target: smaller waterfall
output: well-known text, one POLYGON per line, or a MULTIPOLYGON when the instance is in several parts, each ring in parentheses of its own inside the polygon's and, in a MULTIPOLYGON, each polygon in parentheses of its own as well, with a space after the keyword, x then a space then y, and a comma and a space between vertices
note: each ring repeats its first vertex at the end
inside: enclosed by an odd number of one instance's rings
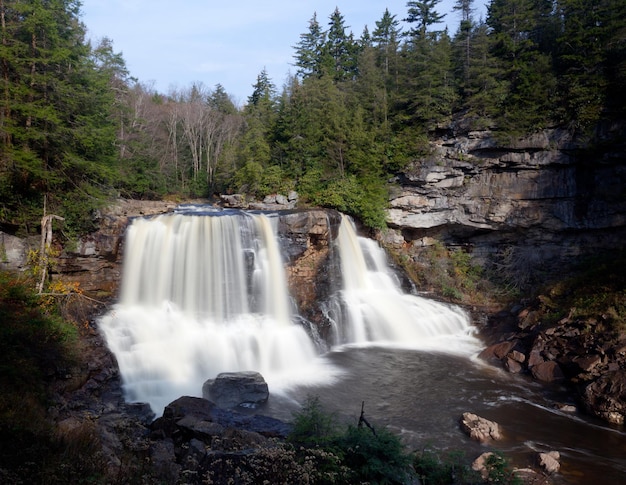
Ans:
POLYGON ((378 344, 470 354, 479 348, 479 343, 475 336, 466 312, 455 306, 451 306, 404 292, 389 265, 384 250, 373 240, 357 236, 349 219, 344 215, 337 240, 341 263, 343 284, 342 289, 333 299, 328 315, 335 324, 335 339, 337 344, 378 344))

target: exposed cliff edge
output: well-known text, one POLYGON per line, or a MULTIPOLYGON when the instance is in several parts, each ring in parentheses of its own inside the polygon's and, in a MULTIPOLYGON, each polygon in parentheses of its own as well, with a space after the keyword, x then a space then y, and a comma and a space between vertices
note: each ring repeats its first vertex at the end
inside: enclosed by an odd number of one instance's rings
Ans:
POLYGON ((431 155, 413 163, 396 181, 397 187, 392 194, 387 220, 392 232, 386 239, 392 243, 410 243, 417 246, 427 246, 436 238, 453 245, 463 245, 471 249, 474 256, 492 262, 516 252, 515 264, 536 266, 551 262, 559 262, 595 250, 621 247, 626 231, 626 163, 625 128, 620 124, 600 128, 592 139, 581 139, 562 129, 546 130, 516 141, 501 141, 490 131, 457 133, 454 126, 448 128, 431 142, 431 155))

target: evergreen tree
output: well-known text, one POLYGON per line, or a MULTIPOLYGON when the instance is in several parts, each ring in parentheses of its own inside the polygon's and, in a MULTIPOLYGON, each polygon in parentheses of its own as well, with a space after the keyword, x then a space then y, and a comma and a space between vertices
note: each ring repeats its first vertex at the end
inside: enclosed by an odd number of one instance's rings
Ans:
POLYGON ((458 30, 455 36, 454 41, 456 52, 457 63, 460 67, 460 73, 461 85, 468 85, 470 78, 470 72, 472 56, 472 33, 474 26, 473 16, 472 18, 474 0, 456 0, 453 10, 461 13, 461 19, 458 30))
POLYGON ((416 24, 416 27, 413 27, 408 34, 413 37, 425 37, 428 30, 431 26, 442 22, 445 15, 440 14, 434 9, 441 0, 427 0, 423 1, 408 1, 407 4, 408 9, 405 21, 410 24, 416 24))
POLYGON ((326 43, 326 35, 317 20, 316 12, 309 22, 309 29, 307 33, 300 35, 300 41, 295 47, 296 51, 295 58, 295 65, 297 68, 297 74, 304 78, 311 76, 320 76, 322 73, 322 62, 323 50, 326 43))
POLYGON ((507 84, 507 95, 502 107, 502 113, 499 119, 501 126, 510 131, 529 132, 553 123, 552 115, 555 106, 556 86, 550 53, 542 52, 536 39, 539 25, 540 11, 536 7, 537 0, 493 0, 489 6, 487 22, 492 31, 491 38, 492 52, 498 60, 500 81, 507 84))
POLYGON ((357 67, 358 47, 353 37, 352 33, 347 34, 343 16, 337 7, 330 17, 329 28, 326 37, 327 38, 324 51, 323 62, 325 72, 329 75, 336 81, 341 81, 353 79, 357 72, 357 67))
POLYGON ((398 54, 401 31, 399 27, 399 23, 395 15, 391 15, 388 9, 386 9, 381 19, 376 22, 376 28, 373 33, 372 40, 374 47, 376 47, 378 54, 378 62, 388 80, 388 88, 396 84, 398 67, 398 54))
POLYGON ((438 121, 450 114, 455 96, 454 79, 451 59, 452 53, 450 39, 446 31, 429 30, 436 24, 441 22, 442 16, 433 9, 440 0, 431 0, 424 2, 408 2, 409 14, 406 21, 418 25, 410 30, 402 51, 404 67, 402 91, 399 100, 406 117, 414 123, 430 123, 438 121))
POLYGON ((111 115, 113 97, 106 85, 110 77, 90 60, 90 48, 84 41, 84 29, 78 18, 80 2, 76 0, 45 0, 31 1, 3 0, 0 4, 2 39, 1 45, 2 73, 2 109, 0 159, 0 188, 2 203, 0 215, 3 219, 28 224, 40 216, 44 206, 64 216, 71 227, 78 229, 101 194, 96 187, 106 183, 110 177, 115 133, 111 115))
POLYGON ((208 104, 211 108, 216 110, 222 113, 230 115, 234 115, 237 113, 237 109, 230 96, 225 90, 223 86, 219 82, 209 96, 208 100, 208 104))
POLYGON ((615 101, 606 99, 609 80, 622 80, 611 86, 611 92, 623 109, 624 95, 624 39, 626 35, 626 6, 622 0, 558 0, 558 16, 562 19, 562 28, 558 41, 559 51, 558 60, 561 90, 566 93, 564 101, 567 117, 574 120, 577 125, 588 126, 599 119, 605 106, 613 106, 615 101))
POLYGON ((498 61, 492 54, 490 48, 490 40, 488 34, 489 28, 485 22, 479 22, 471 33, 471 45, 469 65, 467 79, 461 83, 463 96, 461 107, 465 110, 470 117, 477 117, 479 123, 486 122, 490 119, 494 119, 498 117, 504 105, 508 91, 508 84, 499 74, 498 61))
POLYGON ((267 72, 265 67, 257 77, 257 81, 253 86, 253 93, 249 96, 247 105, 244 110, 244 116, 246 127, 241 142, 239 157, 241 166, 251 163, 255 163, 262 167, 268 166, 271 161, 271 153, 272 135, 277 114, 276 89, 267 72))

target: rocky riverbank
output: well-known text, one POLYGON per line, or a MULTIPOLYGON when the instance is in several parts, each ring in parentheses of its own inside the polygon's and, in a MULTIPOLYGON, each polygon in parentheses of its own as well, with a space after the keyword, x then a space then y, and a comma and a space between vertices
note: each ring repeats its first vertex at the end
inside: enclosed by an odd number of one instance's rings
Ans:
POLYGON ((579 410, 591 414, 619 427, 623 427, 626 415, 626 329, 624 325, 624 309, 626 304, 623 276, 623 260, 612 261, 613 267, 602 271, 602 284, 586 273, 581 287, 571 282, 552 285, 535 298, 523 302, 508 309, 488 316, 483 332, 490 345, 481 353, 481 357, 503 367, 511 373, 524 373, 547 385, 563 385, 569 388, 579 410))

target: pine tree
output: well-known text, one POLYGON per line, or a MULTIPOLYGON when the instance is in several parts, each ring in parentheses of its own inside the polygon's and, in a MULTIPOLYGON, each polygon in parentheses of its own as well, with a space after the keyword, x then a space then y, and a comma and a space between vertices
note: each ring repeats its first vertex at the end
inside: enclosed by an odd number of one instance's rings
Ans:
POLYGON ((624 55, 624 39, 626 35, 626 6, 622 0, 558 0, 558 16, 562 19, 562 28, 558 41, 559 50, 558 61, 562 91, 566 93, 564 101, 568 117, 573 119, 578 126, 589 126, 600 118, 605 106, 614 106, 614 101, 606 98, 609 89, 624 108, 624 67, 626 63, 624 55), (609 87, 609 80, 619 80, 621 75, 621 81, 609 87))
POLYGON ((456 57, 460 62, 456 61, 460 67, 460 73, 461 85, 467 85, 469 80, 472 56, 472 31, 474 27, 474 21, 472 16, 474 0, 457 0, 452 10, 461 12, 461 19, 458 30, 454 39, 454 43, 456 50, 456 57))
POLYGON ((490 48, 490 40, 488 34, 489 28, 484 21, 476 25, 471 34, 471 47, 468 76, 466 81, 462 83, 463 98, 461 106, 470 117, 477 117, 479 124, 486 123, 498 117, 502 111, 508 92, 508 83, 502 78, 497 59, 492 54, 490 48))
POLYGON ((38 213, 46 203, 47 210, 61 213, 71 227, 78 228, 85 220, 88 212, 100 195, 98 188, 111 176, 115 130, 111 115, 113 99, 107 85, 109 77, 90 59, 90 48, 84 41, 84 28, 79 20, 80 1, 76 0, 43 0, 28 2, 4 0, 0 4, 2 39, 1 43, 2 75, 2 118, 0 131, 3 143, 0 147, 0 187, 3 217, 16 221, 41 217, 38 213), (81 196, 68 197, 68 191, 81 196))
POLYGON ((451 60, 452 52, 450 39, 446 31, 428 30, 442 21, 443 15, 438 14, 434 9, 440 0, 431 0, 424 2, 408 2, 409 14, 406 21, 410 23, 414 23, 418 26, 410 30, 402 50, 404 67, 402 72, 403 80, 400 97, 401 108, 412 122, 420 124, 437 122, 446 116, 450 115, 455 96, 454 79, 452 64, 451 60))
POLYGON ((395 15, 391 15, 388 9, 386 9, 381 19, 376 22, 376 28, 373 33, 372 41, 378 52, 378 63, 382 68, 386 77, 390 80, 394 80, 397 78, 398 62, 398 54, 401 31, 399 27, 399 23, 395 15))
POLYGON ((269 165, 271 161, 271 138, 276 120, 277 114, 276 91, 275 86, 269 77, 265 67, 257 77, 257 81, 253 86, 253 93, 249 96, 247 105, 244 110, 244 117, 246 124, 246 128, 242 138, 239 157, 241 165, 249 163, 257 163, 261 168, 269 165))
POLYGON ((322 72, 322 58, 324 46, 326 42, 326 35, 317 20, 316 12, 309 22, 309 28, 307 33, 300 35, 300 41, 295 47, 296 51, 295 58, 295 65, 297 68, 297 74, 304 78, 311 76, 321 76, 322 72))
POLYGON ((506 99, 502 106, 502 113, 498 120, 502 127, 512 132, 529 132, 554 123, 552 114, 555 107, 556 85, 550 53, 540 51, 540 45, 537 41, 537 34, 541 12, 536 6, 536 0, 493 0, 489 6, 487 22, 492 31, 490 36, 492 53, 498 60, 500 81, 508 85, 506 99))
POLYGON ((410 24, 414 24, 418 25, 410 30, 409 35, 413 37, 425 37, 428 30, 433 25, 441 23, 445 15, 440 14, 434 9, 441 0, 426 0, 424 1, 408 1, 407 4, 408 9, 405 21, 410 24))
POLYGON ((344 18, 337 7, 330 17, 329 28, 327 32, 327 38, 324 51, 323 62, 325 72, 329 75, 336 81, 341 81, 353 79, 357 72, 358 46, 354 40, 352 33, 347 34, 344 18))

